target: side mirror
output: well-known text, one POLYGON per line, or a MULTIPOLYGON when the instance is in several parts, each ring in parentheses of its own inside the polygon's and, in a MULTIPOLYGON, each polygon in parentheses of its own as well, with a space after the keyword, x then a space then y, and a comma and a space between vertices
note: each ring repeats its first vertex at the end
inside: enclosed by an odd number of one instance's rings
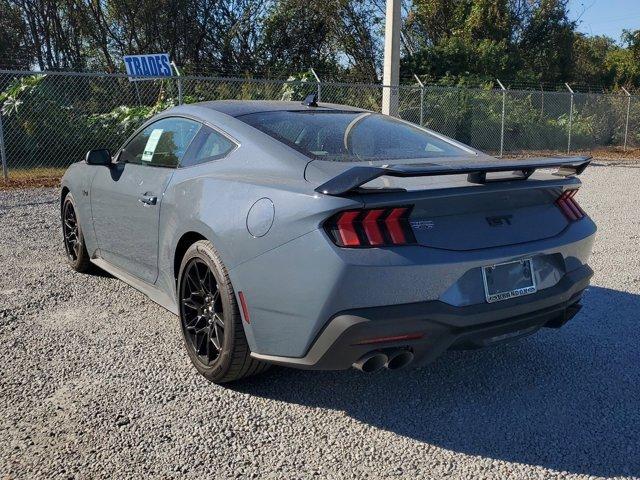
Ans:
POLYGON ((111 152, 107 149, 97 149, 95 150, 90 150, 86 155, 85 160, 87 164, 91 165, 95 165, 110 166, 112 162, 111 152))

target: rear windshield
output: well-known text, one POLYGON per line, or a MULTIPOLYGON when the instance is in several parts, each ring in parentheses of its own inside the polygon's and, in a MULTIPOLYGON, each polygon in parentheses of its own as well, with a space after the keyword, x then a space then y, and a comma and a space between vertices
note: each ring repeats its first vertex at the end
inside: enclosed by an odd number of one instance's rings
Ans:
POLYGON ((401 159, 414 159, 468 155, 470 152, 423 130, 388 116, 367 112, 331 111, 305 111, 277 111, 256 113, 239 116, 239 119, 312 158, 330 161, 371 161, 401 159))

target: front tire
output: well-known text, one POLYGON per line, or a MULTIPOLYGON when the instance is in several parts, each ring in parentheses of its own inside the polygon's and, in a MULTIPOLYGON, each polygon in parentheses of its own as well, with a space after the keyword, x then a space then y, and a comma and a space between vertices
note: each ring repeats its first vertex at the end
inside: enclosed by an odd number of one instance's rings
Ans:
POLYGON ((178 295, 180 318, 183 336, 188 355, 196 368, 205 378, 214 383, 222 383, 229 382, 264 371, 269 365, 252 358, 243 329, 241 317, 231 282, 217 251, 209 241, 201 240, 191 245, 185 254, 179 272, 178 295))
POLYGON ((70 265, 75 271, 82 272, 87 272, 91 266, 88 252, 85 243, 81 227, 76 212, 76 205, 72 194, 68 193, 65 197, 63 203, 61 213, 63 240, 67 259, 70 265))

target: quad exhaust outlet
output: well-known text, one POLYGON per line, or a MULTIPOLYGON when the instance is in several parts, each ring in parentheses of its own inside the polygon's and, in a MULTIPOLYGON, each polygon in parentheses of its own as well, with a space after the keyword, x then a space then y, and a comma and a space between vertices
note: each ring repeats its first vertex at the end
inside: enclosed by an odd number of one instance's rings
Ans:
POLYGON ((387 355, 379 351, 374 352, 370 352, 366 354, 353 364, 354 368, 366 373, 372 373, 378 371, 387 365, 388 359, 387 355))
POLYGON ((395 350, 388 355, 388 360, 384 367, 390 370, 397 370, 405 367, 410 364, 413 360, 414 356, 412 352, 408 350, 399 349, 395 350))
POLYGON ((386 368, 390 370, 397 370, 405 367, 413 361, 414 355, 410 350, 402 349, 393 349, 386 351, 375 351, 367 353, 354 363, 353 367, 365 373, 372 373, 381 370, 382 368, 386 368))

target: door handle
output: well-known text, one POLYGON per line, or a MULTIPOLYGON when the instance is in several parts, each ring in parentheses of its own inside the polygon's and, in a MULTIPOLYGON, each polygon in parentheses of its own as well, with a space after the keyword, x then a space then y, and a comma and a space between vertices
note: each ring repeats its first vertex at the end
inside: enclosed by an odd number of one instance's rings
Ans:
POLYGON ((141 194, 138 198, 138 201, 145 205, 151 206, 157 204, 157 197, 152 195, 145 194, 141 194))

